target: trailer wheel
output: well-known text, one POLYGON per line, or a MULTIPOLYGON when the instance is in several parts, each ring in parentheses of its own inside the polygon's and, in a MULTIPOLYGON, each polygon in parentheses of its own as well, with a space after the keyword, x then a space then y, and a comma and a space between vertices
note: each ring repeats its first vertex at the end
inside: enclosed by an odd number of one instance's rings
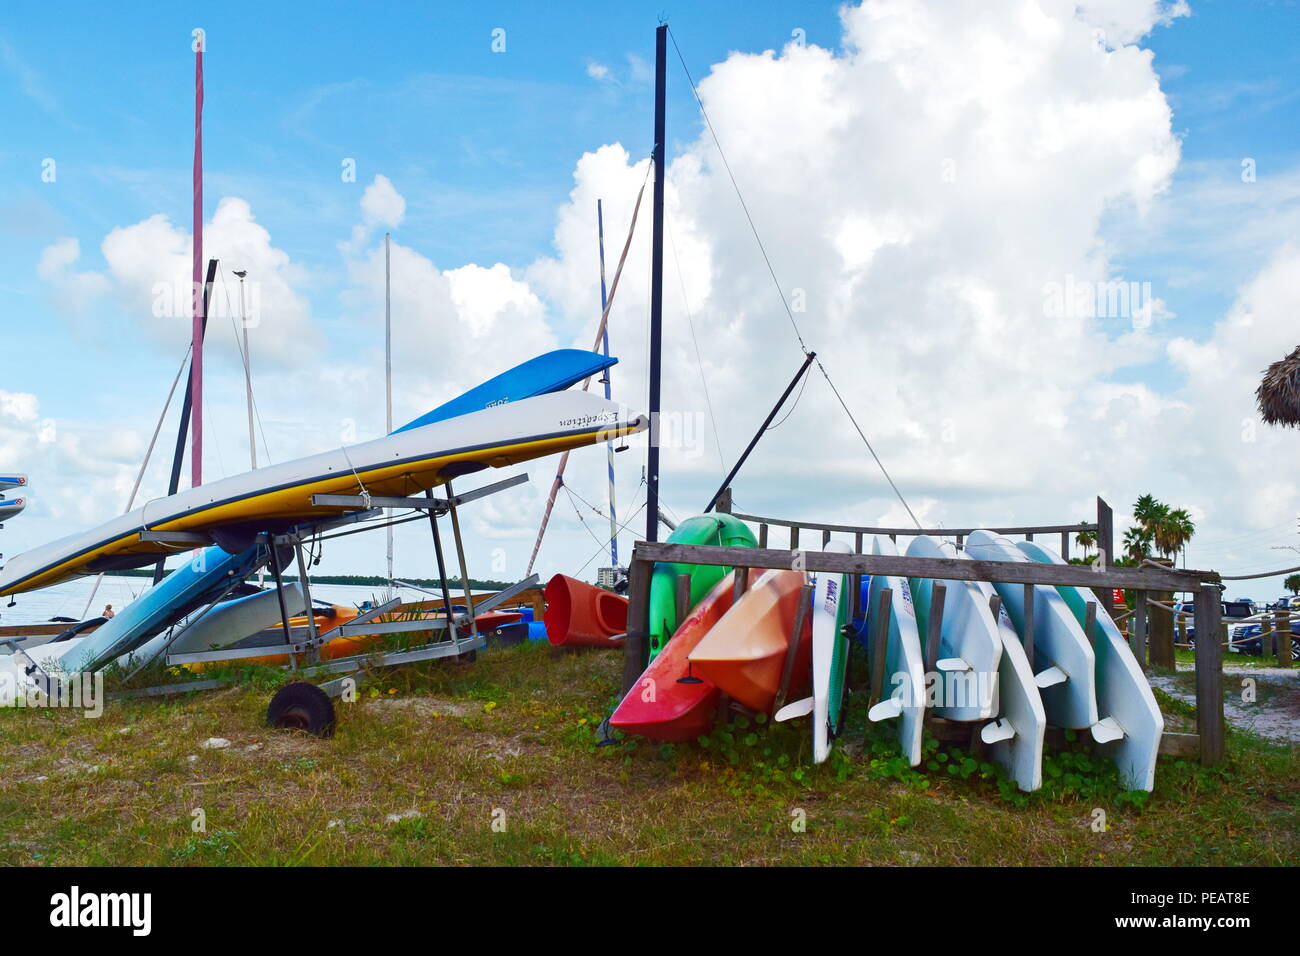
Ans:
POLYGON ((267 723, 270 727, 298 730, 323 738, 331 737, 335 731, 336 717, 333 704, 327 694, 314 684, 303 682, 294 682, 280 689, 271 699, 267 712, 267 723))

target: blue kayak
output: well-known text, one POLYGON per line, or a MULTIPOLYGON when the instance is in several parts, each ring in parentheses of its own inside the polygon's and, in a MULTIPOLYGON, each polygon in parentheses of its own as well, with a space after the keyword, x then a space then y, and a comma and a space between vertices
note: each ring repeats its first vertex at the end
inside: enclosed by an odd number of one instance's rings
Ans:
POLYGON ((95 631, 60 663, 66 673, 93 672, 143 644, 150 638, 186 615, 213 601, 231 585, 246 578, 260 563, 266 552, 257 545, 232 556, 219 547, 210 547, 200 551, 134 600, 95 631))
POLYGON ((561 391, 584 379, 597 374, 617 363, 618 359, 578 349, 559 349, 533 358, 502 373, 395 430, 393 434, 526 398, 561 391))

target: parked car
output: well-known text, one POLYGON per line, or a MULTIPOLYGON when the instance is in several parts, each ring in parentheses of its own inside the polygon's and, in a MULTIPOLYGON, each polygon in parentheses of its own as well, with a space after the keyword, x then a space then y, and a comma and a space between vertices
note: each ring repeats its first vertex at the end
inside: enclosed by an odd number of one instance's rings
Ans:
MULTIPOLYGON (((1233 622, 1254 616, 1256 612, 1252 602, 1239 600, 1221 602, 1221 620, 1229 625, 1230 640, 1234 626, 1233 622)), ((1177 612, 1185 612, 1187 643, 1195 647, 1195 632, 1194 617, 1195 607, 1193 602, 1181 602, 1174 605, 1177 612)), ((1239 627, 1248 625, 1234 625, 1239 627)), ((1294 623, 1300 623, 1299 619, 1294 623)), ((1174 627, 1177 628, 1177 620, 1174 627)))
MULTIPOLYGON (((1264 654, 1276 656, 1278 647, 1276 630, 1271 630, 1268 651, 1263 650, 1262 627, 1261 623, 1248 623, 1229 627, 1229 639, 1232 645, 1230 649, 1235 652, 1252 656, 1260 656, 1264 654)), ((1296 655, 1296 649, 1300 647, 1300 618, 1294 618, 1289 621, 1292 635, 1292 654, 1296 655)))

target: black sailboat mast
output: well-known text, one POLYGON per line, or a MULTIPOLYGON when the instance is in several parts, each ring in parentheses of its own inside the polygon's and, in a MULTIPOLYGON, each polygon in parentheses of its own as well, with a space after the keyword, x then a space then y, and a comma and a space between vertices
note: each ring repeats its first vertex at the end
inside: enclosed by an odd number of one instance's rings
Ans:
POLYGON ((646 541, 658 541, 659 509, 659 470, 661 349, 662 341, 664 199, 665 175, 665 117, 667 24, 661 24, 656 31, 655 102, 653 161, 654 168, 651 295, 650 310, 649 379, 649 407, 650 427, 647 460, 647 512, 646 541))

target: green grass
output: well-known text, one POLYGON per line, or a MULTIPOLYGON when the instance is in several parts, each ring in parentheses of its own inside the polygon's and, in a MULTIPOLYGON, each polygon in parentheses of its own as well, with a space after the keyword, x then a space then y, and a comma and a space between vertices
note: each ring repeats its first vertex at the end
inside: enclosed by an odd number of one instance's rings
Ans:
MULTIPOLYGON (((436 663, 383 674, 354 704, 340 704, 337 736, 325 741, 264 727, 264 710, 277 678, 256 671, 250 684, 178 698, 111 703, 98 721, 56 710, 0 710, 0 865, 657 864, 1026 864, 1267 865, 1294 862, 1300 849, 1296 750, 1231 733, 1227 766, 1210 771, 1186 760, 1161 760, 1154 795, 1123 793, 1110 765, 1083 751, 1051 755, 1045 762, 1043 791, 1022 795, 985 759, 927 740, 925 762, 915 771, 897 758, 890 729, 866 726, 862 699, 851 700, 846 729, 828 763, 812 767, 806 721, 779 726, 742 721, 716 730, 702 743, 668 746, 630 740, 598 748, 596 727, 613 702, 621 663, 617 653, 561 653, 531 644, 483 653, 475 664, 436 663), (232 741, 228 749, 202 749, 210 736, 232 741), (1106 828, 1094 830, 1095 810, 1105 812, 1106 828), (202 810, 205 827, 196 833, 194 811, 202 810)), ((1171 730, 1189 717, 1164 697, 1171 730)))

